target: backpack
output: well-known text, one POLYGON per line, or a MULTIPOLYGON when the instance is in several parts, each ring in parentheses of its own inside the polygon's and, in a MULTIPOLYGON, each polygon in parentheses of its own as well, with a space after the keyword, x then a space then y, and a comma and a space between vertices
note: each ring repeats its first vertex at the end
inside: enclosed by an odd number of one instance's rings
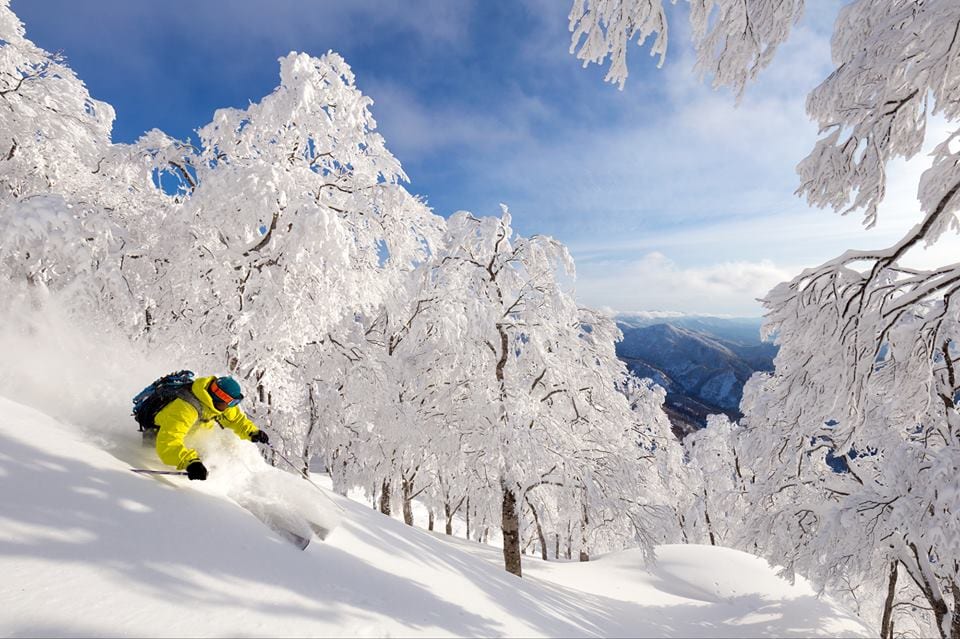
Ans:
POLYGON ((158 412, 173 400, 179 398, 187 401, 196 407, 198 403, 191 393, 191 386, 194 380, 194 372, 187 370, 183 370, 163 376, 151 383, 133 398, 133 410, 132 414, 139 425, 139 431, 145 431, 157 429, 154 419, 158 412))

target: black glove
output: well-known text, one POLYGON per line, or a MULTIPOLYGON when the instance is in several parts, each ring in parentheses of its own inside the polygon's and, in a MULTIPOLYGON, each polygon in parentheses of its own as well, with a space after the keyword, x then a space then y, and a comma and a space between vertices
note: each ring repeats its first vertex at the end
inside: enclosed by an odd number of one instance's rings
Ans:
POLYGON ((256 443, 269 444, 269 437, 267 433, 262 430, 258 430, 250 435, 250 441, 256 443))
POLYGON ((199 460, 194 460, 186 468, 187 474, 190 480, 206 480, 208 472, 203 463, 199 460))

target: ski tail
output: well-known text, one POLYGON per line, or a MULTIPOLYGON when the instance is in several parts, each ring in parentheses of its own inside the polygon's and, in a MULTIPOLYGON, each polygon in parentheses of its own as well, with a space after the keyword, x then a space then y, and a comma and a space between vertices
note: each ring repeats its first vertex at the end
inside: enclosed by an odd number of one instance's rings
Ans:
POLYGON ((185 471, 163 470, 144 469, 136 468, 130 468, 131 471, 135 473, 147 475, 163 475, 186 476, 189 474, 185 471))

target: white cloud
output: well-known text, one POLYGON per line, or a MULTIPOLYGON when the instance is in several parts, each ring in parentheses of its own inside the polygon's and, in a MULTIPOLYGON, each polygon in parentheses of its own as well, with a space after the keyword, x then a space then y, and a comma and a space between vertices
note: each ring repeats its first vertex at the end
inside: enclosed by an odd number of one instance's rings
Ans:
POLYGON ((608 306, 619 310, 640 309, 693 313, 707 313, 746 316, 757 316, 762 312, 756 298, 762 298, 773 286, 791 277, 791 273, 767 260, 756 262, 740 261, 722 262, 703 267, 683 268, 659 252, 651 252, 635 260, 597 264, 578 269, 578 302, 592 306, 608 306), (606 303, 611 299, 617 300, 615 304, 606 303))
POLYGON ((664 70, 652 70, 640 47, 631 47, 631 67, 634 72, 622 93, 600 83, 579 91, 608 92, 615 97, 593 100, 599 113, 611 112, 609 119, 590 113, 566 121, 563 135, 515 144, 497 167, 476 167, 490 175, 488 182, 501 186, 524 231, 549 233, 565 241, 618 242, 625 235, 652 235, 674 227, 725 221, 801 208, 793 193, 798 181, 793 167, 812 148, 817 132, 805 113, 804 96, 830 70, 829 28, 800 25, 757 84, 749 88, 738 107, 729 91, 714 91, 692 73, 694 57, 682 11, 674 11, 670 53, 664 70))
MULTIPOLYGON (((922 219, 916 193, 920 176, 930 165, 929 151, 951 131, 944 121, 934 121, 929 124, 928 140, 922 152, 909 161, 899 160, 891 163, 885 200, 880 207, 878 224, 866 231, 859 216, 841 216, 829 210, 810 209, 797 200, 792 210, 734 218, 719 218, 706 223, 673 226, 643 234, 622 234, 615 239, 593 238, 572 241, 570 248, 580 272, 578 287, 581 303, 609 306, 618 309, 663 309, 675 311, 724 313, 759 315, 761 306, 754 301, 779 282, 789 280, 803 270, 833 258, 850 248, 867 249, 890 247, 922 219)), ((955 262, 960 254, 960 237, 949 233, 932 247, 917 247, 907 257, 904 264, 917 268, 934 268, 955 262)))

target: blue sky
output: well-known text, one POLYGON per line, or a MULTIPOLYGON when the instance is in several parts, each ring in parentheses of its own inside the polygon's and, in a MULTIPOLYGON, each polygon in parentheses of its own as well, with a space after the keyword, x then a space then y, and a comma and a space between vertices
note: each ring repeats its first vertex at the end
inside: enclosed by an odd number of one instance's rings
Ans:
POLYGON ((518 232, 550 234, 568 245, 578 265, 577 296, 582 303, 621 311, 654 310, 759 316, 757 298, 778 282, 852 247, 865 248, 890 244, 916 218, 914 165, 894 166, 889 201, 877 229, 863 232, 859 220, 809 208, 792 194, 798 183, 793 167, 812 147, 817 131, 804 114, 804 95, 830 71, 829 36, 839 1, 808 2, 808 13, 772 66, 737 105, 728 91, 715 91, 694 76, 685 2, 669 9, 672 20, 667 60, 660 70, 644 48, 631 45, 629 78, 623 91, 602 81, 604 69, 583 68, 569 52, 568 0, 357 0, 345 3, 320 0, 173 0, 163 3, 120 0, 12 0, 11 6, 25 24, 29 38, 49 51, 61 51, 95 97, 116 107, 115 141, 130 142, 154 126, 182 139, 210 120, 215 109, 259 100, 278 84, 278 58, 292 50, 318 55, 333 49, 351 63, 360 89, 375 100, 373 111, 388 145, 411 178, 410 190, 423 196, 441 216, 461 209, 495 216, 500 201, 510 206, 518 232))

